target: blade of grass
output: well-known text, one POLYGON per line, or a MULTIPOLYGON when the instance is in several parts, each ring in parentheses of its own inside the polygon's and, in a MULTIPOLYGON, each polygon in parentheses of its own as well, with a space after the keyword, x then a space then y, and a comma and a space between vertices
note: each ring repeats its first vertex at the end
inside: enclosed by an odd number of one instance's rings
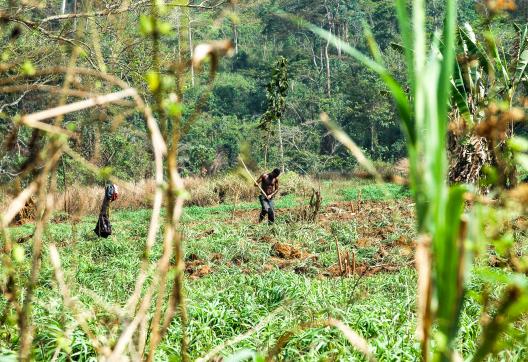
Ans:
POLYGON ((345 132, 332 122, 330 120, 327 114, 323 113, 320 118, 322 123, 331 131, 335 138, 345 146, 352 154, 356 159, 360 165, 364 167, 376 180, 379 183, 383 183, 383 179, 376 169, 372 162, 367 158, 359 147, 345 132))
POLYGON ((410 24, 411 24, 410 18, 407 9, 407 0, 396 0, 396 8, 398 21, 401 34, 406 61, 407 67, 407 76, 409 84, 410 84, 411 92, 414 93, 415 85, 415 78, 413 59, 413 41, 410 24))
POLYGON ((446 4, 446 15, 443 33, 443 45, 442 54, 443 58, 437 94, 438 94, 438 99, 440 128, 439 136, 445 141, 447 127, 448 101, 450 96, 451 88, 449 84, 452 77, 455 60, 455 45, 457 14, 457 0, 448 0, 446 4))
POLYGON ((438 215, 437 226, 433 241, 433 248, 435 261, 435 281, 439 306, 437 312, 438 330, 445 338, 445 345, 439 345, 436 352, 435 360, 446 361, 451 355, 458 328, 460 307, 464 287, 460 278, 460 269, 463 265, 460 260, 464 257, 463 246, 464 240, 461 240, 460 228, 461 224, 461 216, 464 209, 464 196, 466 189, 462 186, 455 186, 449 192, 443 215, 438 215))

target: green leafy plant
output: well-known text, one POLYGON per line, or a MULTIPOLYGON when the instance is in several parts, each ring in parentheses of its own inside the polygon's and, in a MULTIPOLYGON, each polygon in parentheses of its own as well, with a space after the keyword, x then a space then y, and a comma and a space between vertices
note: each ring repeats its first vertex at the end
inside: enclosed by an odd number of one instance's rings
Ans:
POLYGON ((516 185, 515 169, 511 164, 507 150, 504 146, 504 139, 513 136, 513 123, 522 119, 513 107, 521 102, 518 90, 525 75, 528 62, 528 24, 523 29, 515 24, 516 34, 514 48, 507 53, 513 53, 509 60, 505 58, 506 49, 500 48, 490 27, 478 34, 469 23, 465 23, 457 31, 458 54, 452 81, 453 94, 450 129, 451 133, 450 142, 451 163, 449 173, 449 177, 452 182, 460 182, 475 183, 479 181, 486 166, 498 168, 497 184, 504 186, 516 185), (499 122, 492 119, 498 115, 499 122))

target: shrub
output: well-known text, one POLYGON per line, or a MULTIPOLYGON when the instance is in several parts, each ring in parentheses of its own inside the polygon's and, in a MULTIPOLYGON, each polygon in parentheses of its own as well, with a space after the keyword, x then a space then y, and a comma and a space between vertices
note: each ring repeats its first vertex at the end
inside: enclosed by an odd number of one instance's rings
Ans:
POLYGON ((204 178, 198 177, 189 177, 184 180, 185 189, 190 193, 190 197, 186 203, 189 206, 201 206, 214 205, 219 203, 219 199, 218 195, 215 191, 213 183, 204 178))

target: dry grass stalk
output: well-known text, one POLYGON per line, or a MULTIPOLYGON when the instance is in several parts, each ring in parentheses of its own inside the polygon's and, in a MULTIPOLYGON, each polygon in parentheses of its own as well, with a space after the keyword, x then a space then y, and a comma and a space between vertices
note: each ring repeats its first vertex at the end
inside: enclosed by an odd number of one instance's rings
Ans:
POLYGON ((356 271, 356 257, 354 252, 352 252, 352 274, 354 275, 356 271))
MULTIPOLYGON (((33 251, 32 266, 23 307, 15 309, 19 312, 19 319, 21 346, 19 356, 20 360, 28 360, 32 338, 32 330, 30 322, 31 314, 30 308, 33 291, 39 271, 42 245, 42 235, 47 221, 54 207, 53 199, 46 188, 43 180, 47 180, 48 175, 52 175, 52 186, 49 190, 52 194, 56 187, 56 179, 55 174, 57 163, 61 156, 63 151, 67 151, 71 156, 80 160, 86 165, 90 164, 70 149, 60 139, 56 138, 44 150, 49 156, 45 165, 38 178, 12 201, 2 219, 2 228, 5 235, 10 222, 23 207, 32 195, 38 191, 38 218, 33 239, 33 251)), ((134 96, 138 106, 145 114, 153 143, 156 168, 156 179, 158 186, 163 185, 163 158, 166 148, 160 133, 149 107, 146 106, 134 90, 128 89, 122 92, 93 100, 86 101, 46 111, 40 112, 34 116, 30 115, 24 118, 25 124, 37 128, 42 128, 38 122, 42 119, 61 116, 69 112, 89 107, 124 96, 134 96)), ((155 288, 151 286, 144 298, 131 324, 125 329, 111 353, 109 347, 102 346, 85 325, 84 329, 99 354, 114 359, 120 359, 131 339, 138 325, 142 323, 147 318, 146 314, 150 306, 150 301, 155 288)), ((147 250, 153 245, 159 222, 159 214, 162 202, 162 195, 161 186, 156 190, 153 214, 151 221, 151 229, 147 243, 147 250)), ((52 254, 56 275, 66 306, 75 311, 76 307, 72 301, 63 278, 56 249, 52 254)), ((175 220, 180 217, 183 200, 177 197, 175 216, 175 220)), ((55 130, 45 128, 45 131, 53 132, 55 130)), ((94 167, 88 167, 94 171, 99 171, 94 167)), ((137 280, 142 281, 141 272, 137 280)), ((81 320, 78 324, 82 325, 86 323, 81 320)), ((10 243, 6 242, 7 250, 10 243)), ((146 332, 141 335, 146 338, 146 332)))
POLYGON ((417 286, 417 324, 416 335, 422 346, 422 361, 428 361, 429 357, 429 338, 432 321, 431 301, 432 293, 432 266, 431 243, 431 238, 425 235, 421 235, 416 242, 416 247, 415 258, 418 277, 417 286))
POLYGON ((352 345, 366 356, 368 360, 373 361, 375 359, 371 352, 367 341, 361 336, 355 332, 349 327, 341 321, 331 318, 326 321, 326 325, 334 327, 341 331, 342 333, 352 345))
POLYGON ((12 200, 7 209, 2 216, 2 228, 7 228, 11 222, 15 217, 25 206, 27 202, 30 198, 38 189, 38 182, 34 181, 25 189, 13 200, 12 200))
MULTIPOLYGON (((183 289, 183 254, 179 229, 179 222, 184 202, 184 183, 177 171, 177 155, 180 133, 177 126, 169 149, 166 144, 167 134, 162 134, 150 108, 136 91, 121 80, 104 72, 75 66, 80 49, 74 49, 68 67, 60 66, 37 70, 31 77, 40 77, 46 75, 65 75, 65 81, 61 91, 52 89, 63 95, 57 107, 24 116, 21 121, 26 126, 39 129, 55 135, 44 149, 46 155, 44 168, 39 174, 36 185, 32 185, 16 198, 9 208, 7 214, 2 216, 2 232, 7 235, 7 226, 12 218, 21 210, 32 195, 38 191, 38 217, 34 236, 32 269, 23 308, 19 314, 21 339, 20 360, 28 360, 31 345, 30 310, 32 292, 39 272, 43 231, 55 205, 52 195, 56 190, 56 164, 64 152, 93 173, 100 172, 96 166, 87 161, 65 143, 64 138, 76 136, 71 132, 60 128, 64 114, 104 104, 121 102, 123 98, 132 97, 136 107, 145 117, 152 143, 155 159, 155 181, 153 209, 141 265, 134 291, 128 301, 125 311, 113 311, 121 318, 125 312, 131 321, 124 327, 113 348, 101 342, 91 334, 89 327, 85 330, 101 358, 111 361, 122 360, 126 352, 138 359, 144 359, 147 336, 151 337, 147 360, 152 360, 158 344, 171 322, 176 310, 178 309, 183 333, 181 344, 183 362, 190 359, 187 352, 188 342, 186 331, 187 319, 183 289), (76 93, 69 89, 72 80, 77 74, 102 80, 123 90, 65 105, 66 95, 76 93), (156 238, 160 221, 160 212, 165 197, 167 212, 162 256, 154 266, 148 261, 156 238), (174 253, 176 274, 167 312, 162 313, 170 259, 174 253), (150 270, 154 270, 153 280, 142 294, 150 270), (149 326, 149 312, 153 306, 154 295, 156 299, 153 320, 149 326), (164 179, 164 159, 167 155, 167 184, 164 179), (50 118, 56 118, 53 126, 40 121, 50 118), (49 190, 43 185, 50 175, 51 181, 49 190)), ((57 281, 66 305, 75 312, 76 306, 65 283, 57 250, 52 245, 51 256, 57 281)), ((207 52, 212 56, 211 77, 212 81, 217 58, 229 51, 230 43, 213 43, 207 52)), ((73 204, 66 194, 62 202, 79 217, 87 209, 79 204, 73 204)), ((159 72, 159 39, 153 35, 153 68, 159 72)), ((29 78, 25 75, 16 75, 0 79, 0 85, 6 85, 29 78)), ((154 92, 157 108, 161 109, 162 95, 160 90, 154 92)), ((129 191, 132 186, 113 177, 109 179, 129 191)), ((157 5, 152 5, 152 18, 157 19, 157 5)), ((162 111, 160 123, 165 130, 166 121, 162 111)), ((82 325, 86 322, 81 320, 78 324, 82 325)), ((195 113, 190 119, 197 118, 195 113)), ((184 127, 191 125, 190 120, 184 127)))
POLYGON ((239 159, 243 166, 246 172, 250 178, 259 189, 261 192, 265 197, 267 196, 266 192, 262 189, 261 185, 257 183, 256 179, 253 176, 247 167, 245 163, 242 158, 243 157, 239 157, 239 159))
MULTIPOLYGON (((51 133, 56 129, 42 129, 43 125, 50 126, 41 122, 43 120, 60 116, 73 112, 79 111, 99 105, 115 102, 124 98, 135 96, 137 94, 136 90, 132 88, 129 88, 124 90, 100 96, 97 96, 86 100, 80 101, 57 107, 34 113, 22 117, 21 121, 25 124, 33 128, 38 128, 51 133)), ((64 132, 62 133, 67 133, 68 131, 60 129, 64 132)))
POLYGON ((349 263, 349 259, 347 257, 348 252, 346 252, 342 257, 344 261, 344 265, 343 276, 348 276, 349 274, 349 268, 350 270, 349 263))
POLYGON ((30 359, 30 348, 32 343, 34 328, 31 322, 31 313, 33 293, 36 286, 41 264, 42 242, 42 238, 45 227, 53 210, 53 198, 47 194, 48 175, 52 174, 50 185, 51 190, 56 189, 56 177, 54 177, 54 173, 57 163, 61 156, 62 145, 64 141, 59 139, 53 139, 51 145, 45 149, 48 161, 37 179, 38 198, 37 199, 37 220, 32 240, 32 257, 30 274, 26 286, 25 296, 21 312, 18 317, 18 322, 20 333, 20 341, 19 358, 22 362, 30 359))
POLYGON ((326 113, 322 113, 320 117, 321 122, 328 128, 335 138, 345 146, 352 154, 355 157, 359 164, 363 166, 374 178, 379 184, 383 183, 383 179, 370 160, 365 156, 363 152, 357 144, 344 132, 341 129, 331 122, 329 117, 326 113))
POLYGON ((301 332, 308 329, 326 327, 333 327, 338 329, 342 333, 352 346, 365 355, 366 359, 369 361, 376 361, 376 359, 372 353, 367 341, 361 336, 355 332, 342 322, 333 318, 330 318, 326 320, 316 321, 302 324, 294 329, 286 332, 280 337, 277 342, 268 352, 266 359, 267 362, 272 362, 275 358, 287 344, 291 339, 292 337, 301 332))
POLYGON ((343 265, 341 255, 339 248, 339 243, 337 238, 335 238, 336 248, 337 255, 338 259, 339 270, 341 275, 342 275, 344 270, 343 269, 343 265))

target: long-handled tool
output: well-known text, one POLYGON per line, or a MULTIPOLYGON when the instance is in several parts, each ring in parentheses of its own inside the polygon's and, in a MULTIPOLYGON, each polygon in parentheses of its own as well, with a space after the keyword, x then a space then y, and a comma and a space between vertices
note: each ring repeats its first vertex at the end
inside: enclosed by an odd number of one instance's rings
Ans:
POLYGON ((244 162, 242 158, 242 157, 238 156, 240 157, 238 157, 245 169, 247 173, 254 182, 256 186, 258 186, 259 189, 264 196, 268 199, 268 195, 266 193, 261 187, 251 173, 244 162))

